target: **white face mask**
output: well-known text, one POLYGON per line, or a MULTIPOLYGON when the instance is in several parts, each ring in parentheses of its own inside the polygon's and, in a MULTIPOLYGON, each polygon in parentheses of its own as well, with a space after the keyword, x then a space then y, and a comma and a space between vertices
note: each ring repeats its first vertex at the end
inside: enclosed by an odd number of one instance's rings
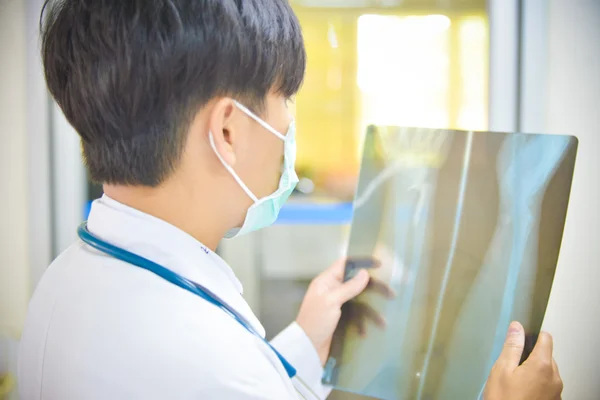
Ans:
POLYGON ((254 203, 247 211, 245 219, 241 228, 236 228, 228 232, 225 237, 231 238, 261 229, 272 225, 276 220, 283 205, 292 193, 298 182, 298 178, 294 168, 296 157, 295 124, 293 120, 289 127, 287 134, 283 135, 253 113, 247 108, 234 100, 235 105, 243 112, 280 139, 284 141, 284 156, 283 169, 278 188, 273 194, 260 199, 257 198, 243 182, 231 166, 227 164, 217 150, 214 141, 212 133, 209 134, 210 144, 218 158, 248 196, 252 199, 254 203))

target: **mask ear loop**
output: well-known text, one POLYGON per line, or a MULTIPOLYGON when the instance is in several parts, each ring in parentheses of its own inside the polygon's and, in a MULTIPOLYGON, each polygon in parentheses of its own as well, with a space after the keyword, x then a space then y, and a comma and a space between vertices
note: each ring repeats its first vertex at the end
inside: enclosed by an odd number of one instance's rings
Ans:
POLYGON ((265 122, 246 107, 241 104, 235 100, 233 100, 234 104, 243 112, 253 119, 263 127, 283 141, 286 141, 286 136, 282 134, 265 122))
POLYGON ((226 169, 233 177, 240 186, 248 196, 252 199, 254 203, 258 203, 258 199, 250 190, 239 177, 230 165, 228 165, 218 151, 215 144, 214 139, 212 132, 209 132, 209 141, 211 146, 217 157, 226 169))

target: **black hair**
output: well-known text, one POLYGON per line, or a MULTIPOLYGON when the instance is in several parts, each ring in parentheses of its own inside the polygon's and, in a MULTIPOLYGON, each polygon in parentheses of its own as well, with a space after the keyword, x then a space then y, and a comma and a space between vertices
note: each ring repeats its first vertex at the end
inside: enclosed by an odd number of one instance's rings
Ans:
POLYGON ((178 166, 192 118, 211 98, 228 96, 241 100, 258 113, 263 113, 266 96, 271 90, 290 98, 298 91, 303 81, 306 59, 303 39, 299 23, 287 0, 46 0, 41 14, 42 54, 45 76, 49 90, 70 123, 81 137, 84 158, 92 179, 101 183, 132 185, 159 186, 178 166))

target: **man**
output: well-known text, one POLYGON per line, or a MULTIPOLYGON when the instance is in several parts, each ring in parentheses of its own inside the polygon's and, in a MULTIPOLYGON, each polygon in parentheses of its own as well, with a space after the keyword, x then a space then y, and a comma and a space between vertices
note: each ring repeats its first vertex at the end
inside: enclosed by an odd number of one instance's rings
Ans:
MULTIPOLYGON (((43 61, 49 90, 81 137, 84 158, 92 178, 104 185, 105 196, 93 204, 87 227, 80 236, 119 247, 119 255, 79 241, 57 258, 45 274, 32 299, 21 343, 19 381, 22 399, 252 399, 325 398, 330 390, 321 385, 321 377, 342 304, 362 292, 370 279, 365 271, 343 284, 343 262, 337 263, 312 282, 297 319, 268 346, 263 340, 264 330, 242 297, 242 287, 227 264, 213 252, 220 240, 255 230, 272 223, 295 183, 295 130, 286 102, 299 90, 305 71, 305 55, 300 26, 286 0, 47 0, 43 17, 43 61), (123 252, 152 261, 177 278, 173 282, 120 257, 123 252), (297 377, 284 366, 284 358, 297 369, 297 377)), ((487 385, 486 399, 559 399, 562 385, 552 360, 551 336, 542 335, 530 360, 518 368, 524 337, 523 328, 515 324, 487 385)))

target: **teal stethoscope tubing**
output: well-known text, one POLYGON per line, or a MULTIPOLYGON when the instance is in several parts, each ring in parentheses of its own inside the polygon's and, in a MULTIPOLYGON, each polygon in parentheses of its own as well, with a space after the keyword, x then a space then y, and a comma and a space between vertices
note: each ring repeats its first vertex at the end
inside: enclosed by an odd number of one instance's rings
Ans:
POLYGON ((223 311, 228 314, 249 332, 255 336, 272 349, 282 364, 290 379, 296 376, 296 369, 261 335, 238 313, 231 307, 220 300, 217 296, 207 289, 158 264, 140 256, 106 242, 89 232, 86 221, 78 227, 78 236, 83 242, 99 251, 117 259, 153 273, 167 281, 175 285, 196 295, 219 308, 223 311))

